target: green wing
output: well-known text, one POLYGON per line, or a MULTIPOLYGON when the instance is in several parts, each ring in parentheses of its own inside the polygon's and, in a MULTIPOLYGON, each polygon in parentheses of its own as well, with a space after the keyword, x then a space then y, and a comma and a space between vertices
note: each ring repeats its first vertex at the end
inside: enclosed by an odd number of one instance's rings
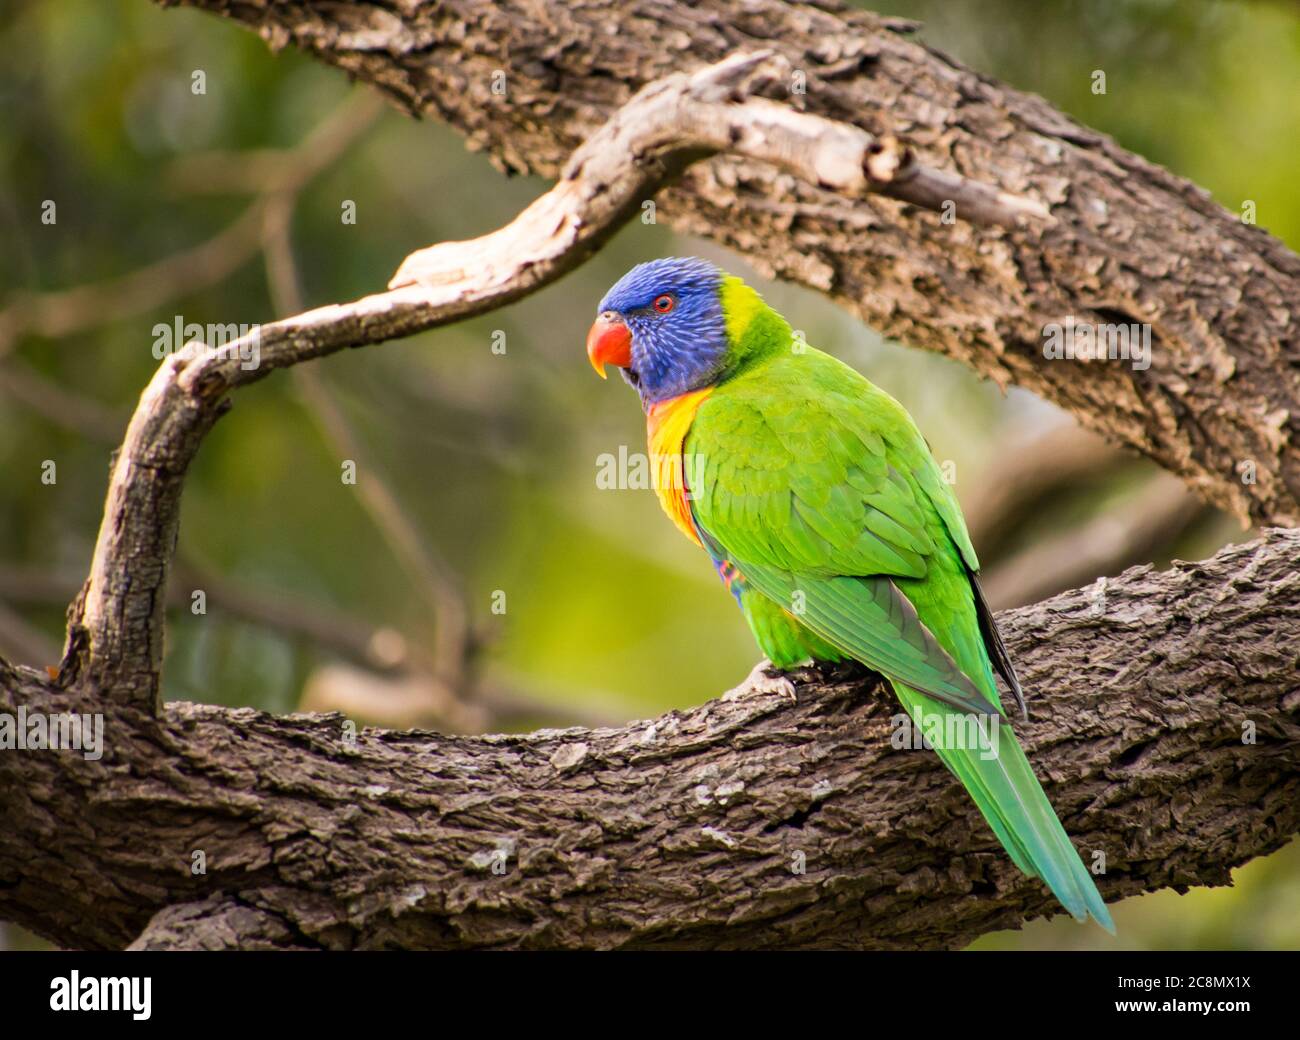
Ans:
MULTIPOLYGON (((779 357, 719 386, 700 407, 687 439, 692 510, 697 529, 715 561, 730 560, 742 578, 832 647, 886 675, 914 721, 929 697, 965 713, 988 715, 1001 710, 992 669, 997 666, 1022 704, 1019 687, 975 578, 978 563, 957 503, 910 417, 892 398, 829 356, 810 350, 779 357)), ((1027 873, 1042 877, 1070 912, 1081 920, 1090 915, 1113 932, 1109 913, 1008 727, 1001 753, 988 759, 967 749, 936 747, 937 753, 962 782, 1013 859, 1027 873)))
MULTIPOLYGON (((900 585, 914 591, 978 566, 959 510, 912 421, 897 403, 849 368, 818 352, 810 352, 773 363, 716 391, 699 409, 686 445, 697 479, 690 489, 696 525, 715 558, 731 559, 749 584, 796 616, 808 629, 864 664, 965 712, 988 713, 999 709, 995 687, 979 648, 925 619, 900 585)), ((969 585, 950 589, 954 627, 960 627, 963 600, 969 615, 969 585)), ((927 603, 942 622, 943 602, 927 603)))

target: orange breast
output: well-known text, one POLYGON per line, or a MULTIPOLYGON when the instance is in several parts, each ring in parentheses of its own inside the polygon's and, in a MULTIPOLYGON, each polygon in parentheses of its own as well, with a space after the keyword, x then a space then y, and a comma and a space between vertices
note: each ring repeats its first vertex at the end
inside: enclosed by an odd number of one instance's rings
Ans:
POLYGON ((705 388, 652 405, 647 414, 648 445, 655 490, 662 507, 678 528, 697 545, 701 544, 692 522, 688 493, 692 467, 683 452, 684 441, 700 405, 713 389, 705 388))

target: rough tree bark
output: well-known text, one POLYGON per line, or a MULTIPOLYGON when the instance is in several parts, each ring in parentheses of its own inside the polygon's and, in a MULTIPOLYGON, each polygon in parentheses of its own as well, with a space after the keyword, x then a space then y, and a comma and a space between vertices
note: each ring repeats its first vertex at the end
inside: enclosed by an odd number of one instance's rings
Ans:
MULTIPOLYGON (((526 736, 460 737, 367 730, 348 743, 344 719, 172 703, 160 718, 133 706, 109 708, 104 759, 92 763, 73 753, 0 754, 0 913, 66 945, 98 947, 567 947, 928 947, 961 945, 984 932, 1058 910, 1044 888, 1012 867, 960 788, 930 752, 891 747, 893 696, 872 679, 819 676, 800 687, 796 705, 780 693, 756 693, 616 729, 543 731, 526 736), (205 852, 207 875, 191 875, 194 851, 205 852)), ((1097 882, 1107 900, 1156 888, 1225 883, 1231 867, 1278 847, 1300 828, 1300 699, 1295 650, 1300 629, 1299 533, 1273 529, 1261 540, 1161 574, 1145 568, 999 617, 1030 696, 1031 722, 1016 726, 1068 831, 1086 859, 1103 852, 1107 871, 1097 882)), ((77 698, 30 670, 0 670, 0 711, 77 709, 77 698)))
POLYGON ((939 219, 886 199, 849 201, 750 160, 723 157, 693 169, 660 201, 660 220, 732 247, 760 270, 821 290, 887 336, 950 355, 1000 383, 1025 386, 1076 414, 1085 425, 1152 457, 1212 502, 1254 522, 1294 526, 1300 518, 1300 319, 1300 259, 1259 228, 1245 224, 1196 187, 1055 110, 1041 98, 1010 89, 909 38, 910 23, 845 9, 840 3, 788 3, 781 0, 703 0, 690 4, 657 0, 405 0, 401 3, 160 0, 214 11, 255 29, 276 49, 292 44, 384 91, 411 112, 432 115, 452 125, 503 169, 555 177, 572 150, 639 87, 671 72, 718 60, 738 49, 770 47, 803 76, 807 93, 791 95, 789 76, 776 96, 810 112, 905 140, 926 163, 1050 205, 1056 224, 1024 236, 939 219), (1154 361, 1144 373, 1118 363, 1087 365, 1044 361, 1042 329, 1071 316, 1082 322, 1151 323, 1154 361), (1243 483, 1238 467, 1250 463, 1257 480, 1243 483), (506 94, 493 93, 494 75, 505 74, 506 94))
MULTIPOLYGON (((104 711, 109 729, 102 761, 53 752, 0 755, 0 913, 68 946, 372 946, 949 946, 1053 908, 1044 888, 1016 873, 934 756, 889 746, 891 703, 871 678, 813 675, 795 704, 762 692, 620 729, 474 738, 368 731, 351 741, 345 719, 157 704, 163 589, 186 466, 236 388, 278 368, 477 313, 546 284, 588 253, 632 210, 628 202, 722 145, 739 153, 686 178, 673 204, 685 226, 711 217, 721 237, 755 250, 890 329, 972 361, 982 345, 981 369, 1057 394, 1103 429, 1142 446, 1209 496, 1264 517, 1292 520, 1291 449, 1267 405, 1290 399, 1291 294, 1298 262, 1260 232, 1239 227, 1188 187, 1028 99, 1003 90, 900 38, 886 24, 756 0, 740 7, 530 5, 507 27, 493 7, 473 1, 392 11, 368 4, 212 4, 247 20, 296 18, 301 38, 391 92, 455 71, 469 93, 499 29, 523 82, 489 115, 444 98, 448 114, 517 166, 527 153, 544 166, 577 128, 612 108, 646 67, 690 66, 743 30, 792 49, 833 29, 810 70, 809 115, 776 114, 738 88, 710 95, 710 69, 653 85, 623 111, 649 117, 656 97, 725 108, 641 148, 634 119, 613 117, 570 160, 559 185, 500 233, 414 255, 392 291, 264 326, 260 367, 244 369, 236 352, 191 348, 166 360, 142 398, 116 463, 90 579, 72 614, 65 660, 56 680, 0 663, 0 711, 104 711), (1160 325, 1161 364, 1145 374, 1100 365, 1062 377, 1040 361, 1026 330, 1057 305, 1106 317, 1098 273, 1112 270, 1160 325), (970 188, 967 198, 1050 204, 1050 220, 1004 220, 959 231, 874 196, 914 192, 930 206, 935 182, 970 188), (703 20, 693 35, 625 33, 574 57, 546 32, 573 35, 573 19, 646 16, 703 20), (821 125, 859 92, 880 102, 891 88, 890 123, 863 135, 821 125), (1214 467, 1243 446, 1271 445, 1260 483, 1235 489, 1233 472, 1214 467), (866 176, 826 177, 819 162, 844 148, 866 176), (1150 207, 1141 224, 1169 255, 1156 271, 1132 199, 1150 207), (745 128, 754 114, 770 122, 776 155, 745 128), (1174 270, 1195 276, 1180 308, 1169 293, 1174 270), (826 156, 789 153, 794 139, 828 144, 826 156), (1222 251, 1210 281, 1206 249, 1222 251)), ((1143 570, 1003 616, 1012 653, 1037 699, 1021 734, 1069 831, 1086 852, 1105 854, 1104 896, 1225 881, 1230 867, 1276 848, 1300 828, 1300 698, 1293 645, 1300 622, 1299 534, 1282 531, 1162 575, 1143 570)))

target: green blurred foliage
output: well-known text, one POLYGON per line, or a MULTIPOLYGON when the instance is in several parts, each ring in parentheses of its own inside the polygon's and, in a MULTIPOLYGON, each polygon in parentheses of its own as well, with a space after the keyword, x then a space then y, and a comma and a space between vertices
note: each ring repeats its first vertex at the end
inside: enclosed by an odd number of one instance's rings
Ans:
MULTIPOLYGON (((633 263, 674 252, 701 252, 746 275, 746 266, 707 243, 676 239, 666 228, 633 223, 584 268, 516 306, 455 327, 330 359, 317 366, 365 448, 366 465, 383 474, 431 546, 456 565, 474 620, 496 622, 481 666, 553 706, 626 720, 700 702, 739 682, 757 657, 748 633, 705 558, 663 519, 650 491, 598 491, 595 479, 600 454, 643 450, 644 423, 629 389, 594 379, 582 351, 585 331, 603 291, 633 263), (494 590, 508 594, 505 617, 488 618, 494 590), (492 353, 495 332, 505 333, 506 353, 492 353)), ((241 190, 196 194, 178 186, 177 167, 188 155, 294 147, 354 91, 343 75, 289 49, 273 56, 259 39, 214 17, 133 0, 11 4, 0 15, 0 309, 27 294, 110 280, 203 242, 233 222, 251 201, 241 190), (57 225, 39 222, 45 199, 58 203, 57 225), (201 69, 207 93, 190 90, 201 69)), ((1300 22, 1291 4, 1172 2, 950 2, 884 5, 928 23, 921 36, 982 71, 1031 91, 1199 184, 1232 211, 1254 199, 1259 222, 1293 245, 1300 243, 1300 198, 1294 190, 1300 125, 1300 22), (1107 72, 1107 94, 1091 92, 1095 69, 1107 72)), ((288 378, 281 373, 245 390, 205 444, 186 487, 180 551, 233 581, 286 592, 422 640, 430 638, 427 599, 381 537, 288 378)), ((300 196, 292 226, 294 249, 307 305, 344 301, 378 290, 411 248, 495 229, 547 186, 538 180, 504 178, 446 128, 389 111, 300 196), (340 221, 343 200, 356 202, 356 224, 340 221)), ((959 496, 1015 438, 1055 412, 1020 390, 1005 396, 953 362, 884 341, 812 292, 756 280, 769 299, 815 342, 861 368, 910 407, 939 457, 957 463, 959 496)), ((83 575, 98 525, 112 443, 55 419, 0 386, 0 562, 83 575), (44 461, 57 462, 57 484, 40 482, 44 461)), ((228 278, 117 321, 95 322, 56 340, 24 335, 0 366, 18 365, 125 418, 153 370, 154 323, 258 322, 276 316, 261 258, 254 253, 228 278)), ((1295 846, 1240 870, 1236 889, 1147 896, 1119 907, 1120 946, 1300 947, 1300 854, 1295 846)), ((332 652, 213 610, 203 618, 177 611, 170 621, 166 695, 291 711, 305 680, 332 652)), ((981 948, 1111 945, 1101 933, 1056 920, 980 941, 981 948)), ((1039 525, 1046 534, 1106 506, 1152 468, 1139 463, 1104 494, 1073 499, 1039 525)), ((1240 532, 1212 521, 1166 551, 1203 557, 1240 532)), ((60 607, 14 604, 54 644, 62 633, 60 607)))

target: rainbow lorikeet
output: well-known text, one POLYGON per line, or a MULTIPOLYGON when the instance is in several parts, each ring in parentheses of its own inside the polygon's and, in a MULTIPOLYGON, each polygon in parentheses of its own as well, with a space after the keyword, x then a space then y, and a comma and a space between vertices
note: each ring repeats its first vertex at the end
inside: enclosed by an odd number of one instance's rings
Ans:
POLYGON ((1113 933, 1110 915, 1008 726, 993 677, 996 668, 1024 711, 1021 689, 975 575, 980 568, 957 502, 911 417, 898 402, 842 362, 809 346, 750 286, 703 260, 674 258, 637 265, 606 294, 586 342, 589 358, 603 378, 605 364, 617 365, 642 400, 660 504, 685 535, 705 549, 738 602, 758 644, 776 669, 852 659, 887 677, 913 723, 931 733, 971 733, 970 727, 932 726, 933 718, 973 720, 984 740, 930 740, 943 761, 961 781, 1016 865, 1028 875, 1040 877, 1077 920, 1091 916, 1113 933))

